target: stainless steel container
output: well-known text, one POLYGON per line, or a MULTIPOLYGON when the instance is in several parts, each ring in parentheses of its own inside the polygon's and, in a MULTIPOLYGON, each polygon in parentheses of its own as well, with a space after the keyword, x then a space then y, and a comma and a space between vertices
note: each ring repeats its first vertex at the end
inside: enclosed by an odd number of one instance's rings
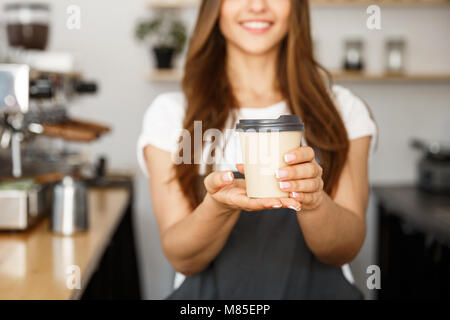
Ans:
POLYGON ((0 115, 1 115, 7 112, 14 112, 27 113, 29 110, 29 85, 30 77, 29 79, 30 68, 28 65, 18 64, 0 64, 0 115))
POLYGON ((71 235, 80 232, 86 231, 88 228, 88 207, 87 190, 86 185, 82 182, 77 180, 67 175, 62 181, 54 187, 54 197, 51 221, 51 230, 55 233, 65 235, 71 235))
POLYGON ((47 185, 32 184, 28 187, 5 187, 0 187, 0 230, 19 231, 26 230, 33 226, 39 219, 49 213, 51 208, 52 198, 51 187, 47 185))

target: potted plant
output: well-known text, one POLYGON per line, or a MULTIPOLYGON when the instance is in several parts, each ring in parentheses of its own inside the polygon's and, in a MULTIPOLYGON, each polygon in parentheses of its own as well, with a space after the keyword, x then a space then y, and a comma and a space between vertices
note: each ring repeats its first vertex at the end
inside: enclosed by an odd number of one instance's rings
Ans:
POLYGON ((179 20, 171 18, 167 15, 161 14, 155 18, 139 22, 136 26, 135 35, 138 40, 142 42, 149 40, 156 59, 158 69, 163 69, 172 68, 174 56, 182 51, 185 45, 187 38, 185 25, 179 20))

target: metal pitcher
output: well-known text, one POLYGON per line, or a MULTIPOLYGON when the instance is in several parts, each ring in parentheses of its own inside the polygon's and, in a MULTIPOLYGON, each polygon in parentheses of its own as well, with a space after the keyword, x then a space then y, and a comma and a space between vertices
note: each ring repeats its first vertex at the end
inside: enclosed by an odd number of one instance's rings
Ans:
POLYGON ((51 230, 55 233, 65 235, 69 235, 88 230, 88 210, 87 189, 84 183, 69 176, 66 176, 62 181, 54 187, 54 197, 51 221, 51 230))

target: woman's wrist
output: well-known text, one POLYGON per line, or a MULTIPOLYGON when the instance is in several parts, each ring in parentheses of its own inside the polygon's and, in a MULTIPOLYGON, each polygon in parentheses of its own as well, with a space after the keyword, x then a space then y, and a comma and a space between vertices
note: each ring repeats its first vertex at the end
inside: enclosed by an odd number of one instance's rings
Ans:
POLYGON ((231 215, 240 211, 240 210, 233 208, 221 203, 213 198, 210 193, 207 193, 203 200, 201 204, 204 208, 204 211, 208 213, 216 216, 231 215))
POLYGON ((315 199, 306 205, 302 205, 301 211, 298 213, 311 213, 322 210, 322 207, 326 206, 327 199, 327 195, 325 191, 321 190, 323 191, 318 192, 314 198, 315 199))

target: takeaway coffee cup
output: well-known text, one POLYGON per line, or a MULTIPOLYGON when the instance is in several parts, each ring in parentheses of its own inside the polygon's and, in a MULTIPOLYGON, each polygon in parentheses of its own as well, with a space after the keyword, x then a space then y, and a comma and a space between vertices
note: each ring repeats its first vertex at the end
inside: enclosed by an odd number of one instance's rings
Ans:
POLYGON ((300 147, 304 129, 304 125, 297 115, 284 115, 276 119, 241 119, 236 126, 236 130, 239 132, 241 148, 244 163, 246 187, 248 197, 255 198, 273 198, 288 197, 290 193, 281 191, 279 187, 279 183, 275 175, 276 170, 287 165, 284 161, 284 154, 297 148, 300 147))

